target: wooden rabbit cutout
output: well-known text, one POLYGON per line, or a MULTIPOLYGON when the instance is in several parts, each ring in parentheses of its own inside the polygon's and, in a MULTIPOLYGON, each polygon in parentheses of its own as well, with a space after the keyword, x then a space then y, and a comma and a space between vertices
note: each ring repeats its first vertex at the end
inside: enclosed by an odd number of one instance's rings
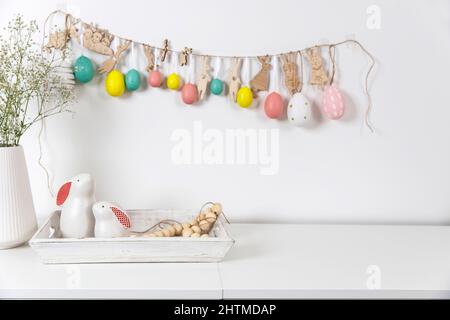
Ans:
POLYGON ((200 75, 197 82, 197 86, 199 94, 199 100, 203 100, 207 91, 207 87, 209 82, 211 81, 211 77, 209 73, 211 69, 209 63, 210 58, 207 56, 203 56, 202 59, 202 67, 200 75))
POLYGON ((237 94, 238 91, 242 82, 239 75, 242 62, 241 58, 234 57, 231 61, 230 71, 229 76, 229 95, 234 102, 236 102, 237 94))
POLYGON ((189 55, 192 54, 192 48, 184 47, 184 48, 180 54, 180 66, 184 66, 188 65, 189 61, 189 55))
POLYGON ((54 32, 49 35, 49 39, 47 43, 43 49, 47 52, 51 53, 51 49, 55 49, 62 50, 66 49, 68 41, 73 38, 80 44, 79 31, 74 24, 73 17, 67 14, 66 13, 65 22, 65 29, 62 31, 54 32))
POLYGON ((310 85, 315 85, 322 86, 326 85, 329 81, 329 79, 324 67, 319 47, 315 47, 307 50, 306 52, 307 58, 311 66, 311 74, 309 82, 310 85))
POLYGON ((303 83, 298 79, 298 69, 296 59, 297 56, 295 52, 289 52, 291 53, 284 54, 280 56, 282 62, 282 66, 284 73, 284 79, 285 85, 291 95, 301 91, 303 83))
POLYGON ((265 56, 259 56, 258 59, 261 64, 261 68, 260 70, 254 77, 250 82, 251 87, 254 95, 256 96, 258 92, 262 91, 266 91, 268 90, 269 82, 269 73, 272 66, 271 67, 270 61, 271 57, 267 55, 265 56))
POLYGON ((143 47, 144 53, 146 57, 147 61, 146 71, 149 72, 150 72, 155 69, 155 61, 153 52, 152 48, 148 45, 145 45, 144 43, 143 47))
POLYGON ((114 53, 110 46, 114 37, 114 36, 110 34, 105 30, 100 29, 88 24, 84 24, 85 30, 83 34, 83 43, 84 47, 90 50, 100 54, 110 56, 114 55, 114 53))
POLYGON ((113 70, 118 62, 120 57, 123 52, 127 50, 130 46, 131 42, 132 41, 128 40, 118 46, 116 51, 110 58, 106 60, 98 70, 98 72, 103 73, 108 73, 113 70))

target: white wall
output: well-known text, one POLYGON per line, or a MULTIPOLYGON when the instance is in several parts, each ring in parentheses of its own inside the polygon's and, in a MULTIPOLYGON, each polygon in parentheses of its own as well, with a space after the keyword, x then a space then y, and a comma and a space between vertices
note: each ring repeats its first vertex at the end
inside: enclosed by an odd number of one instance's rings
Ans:
MULTIPOLYGON (((346 93, 350 110, 342 122, 322 121, 316 128, 308 130, 292 127, 286 122, 268 121, 261 107, 253 110, 241 110, 222 97, 211 97, 207 103, 194 107, 185 107, 173 93, 149 89, 122 99, 112 99, 106 95, 100 78, 88 85, 79 87, 75 116, 65 114, 49 121, 44 146, 44 159, 54 174, 55 188, 67 178, 79 172, 91 172, 97 180, 98 198, 115 200, 126 208, 194 208, 209 200, 221 201, 232 221, 274 221, 362 223, 447 223, 450 219, 450 125, 450 92, 448 85, 450 42, 449 1, 368 1, 296 0, 258 1, 196 1, 81 1, 68 1, 85 21, 93 21, 115 33, 148 43, 159 44, 167 37, 177 49, 189 45, 201 52, 216 54, 265 54, 301 48, 323 41, 335 42, 351 37, 359 40, 371 50, 378 62, 372 89, 374 106, 372 120, 377 130, 375 135, 362 126, 365 102, 362 85, 367 60, 358 51, 348 47, 339 50, 339 84, 346 93), (249 165, 177 166, 171 162, 171 135, 176 128, 192 129, 194 120, 202 120, 205 127, 224 129, 229 128, 280 129, 279 172, 275 175, 261 175, 257 167, 249 165), (367 28, 367 8, 371 5, 380 6, 381 28, 373 31, 367 28)), ((39 215, 46 215, 54 206, 46 187, 45 176, 38 164, 37 126, 22 140, 26 151, 35 202, 39 215)), ((42 24, 48 13, 65 5, 65 1, 15 1, 1 1, 0 18, 2 26, 17 12, 42 24)), ((311 99, 317 95, 309 91, 311 99)))

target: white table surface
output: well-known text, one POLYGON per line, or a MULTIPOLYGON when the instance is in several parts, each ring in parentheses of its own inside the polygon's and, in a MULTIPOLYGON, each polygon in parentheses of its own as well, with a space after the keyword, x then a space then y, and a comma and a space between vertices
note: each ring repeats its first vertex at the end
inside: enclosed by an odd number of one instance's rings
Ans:
POLYGON ((222 263, 109 264, 43 265, 32 249, 27 246, 8 250, 0 250, 0 298, 122 298, 191 299, 274 298, 450 298, 450 227, 416 226, 281 225, 267 224, 234 224, 229 226, 229 230, 236 243, 222 263))

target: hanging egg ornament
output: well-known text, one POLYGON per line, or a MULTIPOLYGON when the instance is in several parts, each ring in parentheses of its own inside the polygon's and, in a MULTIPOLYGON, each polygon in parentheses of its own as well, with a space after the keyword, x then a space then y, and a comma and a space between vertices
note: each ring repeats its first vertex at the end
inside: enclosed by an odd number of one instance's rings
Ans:
POLYGON ((172 90, 178 90, 180 86, 181 82, 181 80, 178 74, 174 73, 171 73, 167 78, 166 83, 168 88, 172 90))
POLYGON ((296 126, 302 127, 308 125, 312 119, 312 114, 311 103, 303 94, 299 93, 295 93, 291 98, 288 104, 287 110, 287 114, 289 122, 296 126))
POLYGON ((128 71, 125 76, 125 81, 126 89, 129 91, 133 91, 138 90, 141 84, 141 76, 139 72, 135 69, 132 69, 128 71))
POLYGON ((280 118, 283 114, 284 108, 284 104, 282 96, 276 92, 271 92, 266 98, 264 104, 264 110, 266 115, 270 118, 275 119, 280 118))
POLYGON ((324 114, 330 119, 335 120, 339 119, 344 115, 345 107, 343 97, 339 89, 334 85, 326 86, 324 91, 323 98, 323 103, 322 105, 324 114))
POLYGON ((191 104, 195 103, 198 99, 198 92, 196 84, 188 83, 184 85, 182 89, 182 98, 183 102, 190 105, 191 104))
POLYGON ((105 87, 108 94, 114 97, 118 97, 122 95, 124 93, 125 89, 125 81, 124 76, 121 72, 116 69, 110 72, 107 76, 105 82, 105 87))
POLYGON ((214 78, 210 83, 210 91, 215 95, 220 95, 223 91, 223 87, 224 87, 223 83, 220 79, 214 78))
POLYGON ((148 77, 148 84, 153 87, 160 87, 163 81, 163 77, 160 71, 156 70, 152 70, 149 74, 148 77))
POLYGON ((240 88, 237 93, 237 102, 239 106, 243 108, 247 108, 252 104, 253 98, 253 94, 252 90, 248 87, 246 86, 244 86, 240 88))
POLYGON ((81 83, 86 83, 92 80, 95 74, 95 71, 94 66, 91 60, 82 54, 74 63, 73 68, 74 72, 74 76, 77 81, 81 83))

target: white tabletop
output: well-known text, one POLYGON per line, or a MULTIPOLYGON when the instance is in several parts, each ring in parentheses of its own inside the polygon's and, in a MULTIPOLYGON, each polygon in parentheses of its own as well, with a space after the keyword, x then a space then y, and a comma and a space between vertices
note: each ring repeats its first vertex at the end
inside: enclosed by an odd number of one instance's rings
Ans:
POLYGON ((219 265, 225 299, 250 297, 257 298, 450 298, 450 227, 421 226, 303 225, 249 225, 241 224, 232 226, 230 233, 236 240, 237 245, 229 254, 223 263, 219 265))
POLYGON ((27 246, 8 250, 0 250, 0 298, 128 298, 195 299, 274 298, 450 298, 450 227, 416 226, 280 225, 268 224, 234 224, 229 226, 229 230, 236 243, 222 263, 103 264, 69 265, 43 265, 32 249, 27 246))
POLYGON ((16 249, 0 250, 0 298, 104 298, 114 299, 118 298, 159 299, 222 299, 222 292, 217 269, 217 264, 201 264, 185 263, 181 264, 167 263, 141 264, 137 263, 99 264, 88 264, 46 265, 41 263, 36 253, 28 245, 16 249))

